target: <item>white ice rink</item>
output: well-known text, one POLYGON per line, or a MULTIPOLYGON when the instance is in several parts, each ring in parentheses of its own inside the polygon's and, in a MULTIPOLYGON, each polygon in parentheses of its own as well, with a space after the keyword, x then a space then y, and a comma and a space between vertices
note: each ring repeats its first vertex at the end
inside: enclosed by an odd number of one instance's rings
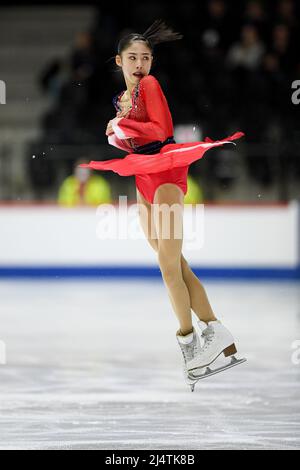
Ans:
POLYGON ((199 383, 193 395, 182 379, 180 352, 175 337, 177 322, 164 287, 161 281, 56 281, 0 281, 0 340, 6 342, 7 364, 0 366, 0 449, 278 449, 300 449, 300 366, 291 360, 300 357, 291 345, 300 338, 300 286, 289 282, 247 283, 214 281, 204 282, 215 313, 230 328, 237 339, 239 354, 248 358, 248 363, 199 383))

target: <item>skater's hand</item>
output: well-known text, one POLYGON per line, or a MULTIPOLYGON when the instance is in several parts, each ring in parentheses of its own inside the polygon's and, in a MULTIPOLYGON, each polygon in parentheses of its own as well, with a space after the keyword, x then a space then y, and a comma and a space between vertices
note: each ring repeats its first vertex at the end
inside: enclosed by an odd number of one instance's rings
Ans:
MULTIPOLYGON (((107 126, 106 133, 107 136, 114 134, 114 132, 112 126, 112 120, 110 120, 107 126)), ((127 116, 130 112, 130 110, 128 111, 123 110, 118 112, 117 113, 116 117, 119 118, 126 118, 127 116)))
POLYGON ((123 118, 127 117, 127 116, 130 112, 130 110, 126 111, 127 110, 125 110, 121 111, 117 112, 117 113, 116 117, 119 118, 123 118))
POLYGON ((110 120, 107 126, 106 132, 106 136, 108 136, 114 134, 114 131, 112 127, 112 120, 110 120))

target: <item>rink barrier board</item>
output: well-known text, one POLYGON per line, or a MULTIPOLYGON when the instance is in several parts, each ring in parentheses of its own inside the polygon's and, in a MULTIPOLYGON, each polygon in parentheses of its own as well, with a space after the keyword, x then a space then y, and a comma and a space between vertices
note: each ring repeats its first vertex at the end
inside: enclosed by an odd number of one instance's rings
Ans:
MULTIPOLYGON (((227 208, 231 209, 245 207, 243 208, 251 207, 259 209, 260 208, 279 208, 288 207, 290 203, 284 202, 280 203, 276 203, 270 202, 271 203, 243 202, 232 202, 212 203, 208 203, 204 202, 206 207, 227 208)), ((5 208, 11 209, 18 208, 16 209, 25 208, 38 208, 42 207, 46 208, 61 208, 65 209, 68 207, 63 207, 53 202, 49 202, 33 203, 29 201, 28 202, 24 201, 25 202, 0 202, 0 209, 5 208)), ((78 205, 74 208, 68 208, 71 210, 77 209, 79 208, 89 210, 94 207, 88 207, 85 205, 78 205)), ((136 201, 129 200, 127 205, 132 205, 136 204, 136 201)), ((111 205, 118 207, 118 202, 113 202, 111 205)))
MULTIPOLYGON (((29 262, 28 265, 0 265, 0 278, 5 279, 56 279, 81 278, 116 279, 120 278, 143 279, 161 279, 161 273, 159 268, 155 266, 131 265, 88 265, 58 265, 54 264, 50 266, 46 263, 41 266, 29 262)), ((199 266, 190 263, 192 268, 196 275, 203 279, 254 280, 300 280, 300 204, 298 204, 297 211, 297 241, 298 253, 297 260, 299 264, 294 267, 275 266, 269 267, 259 266, 245 267, 215 266, 211 267, 199 266)), ((273 208, 287 208, 290 203, 226 203, 219 204, 208 203, 204 206, 217 209, 252 208, 258 209, 273 208)), ((0 208, 5 210, 16 209, 20 209, 41 208, 53 210, 53 208, 61 209, 57 204, 48 202, 38 203, 25 202, 9 203, 1 202, 0 208)), ((93 208, 84 206, 79 206, 79 210, 93 210, 93 208)), ((74 211, 73 207, 67 210, 74 211)))
MULTIPOLYGON (((60 279, 75 278, 114 279, 126 278, 129 279, 157 279, 162 278, 161 273, 159 268, 151 267, 116 266, 94 267, 81 267, 83 266, 61 267, 57 266, 45 267, 34 266, 30 267, 17 266, 13 267, 2 267, 0 269, 0 278, 41 279, 45 278, 60 279)), ((202 279, 241 280, 290 280, 300 281, 300 266, 293 268, 231 268, 209 268, 190 266, 197 276, 202 279)))

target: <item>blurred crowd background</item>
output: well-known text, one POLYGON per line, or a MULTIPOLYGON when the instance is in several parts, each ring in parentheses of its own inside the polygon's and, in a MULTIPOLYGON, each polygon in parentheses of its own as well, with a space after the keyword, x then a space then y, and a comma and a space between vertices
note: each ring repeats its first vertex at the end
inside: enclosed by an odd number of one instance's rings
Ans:
POLYGON ((79 203, 94 204, 117 199, 119 194, 127 194, 133 201, 135 196, 134 178, 122 178, 111 172, 78 173, 78 162, 123 157, 125 153, 108 145, 105 133, 107 122, 116 115, 111 99, 126 87, 121 73, 117 72, 114 60, 119 39, 125 34, 132 32, 143 33, 155 19, 161 18, 183 34, 184 40, 157 46, 152 73, 159 80, 167 98, 172 113, 177 141, 201 140, 207 136, 218 140, 238 130, 244 131, 247 137, 234 149, 214 150, 190 167, 191 202, 210 201, 214 202, 231 201, 282 202, 300 197, 300 148, 299 107, 292 103, 292 83, 300 78, 299 31, 299 2, 292 0, 244 0, 238 1, 212 0, 160 2, 155 0, 142 2, 104 2, 69 5, 65 4, 16 6, 12 4, 0 7, 0 79, 5 81, 7 89, 6 105, 0 105, 0 197, 2 201, 58 201, 71 205, 79 203), (92 188, 85 194, 87 181, 92 188))

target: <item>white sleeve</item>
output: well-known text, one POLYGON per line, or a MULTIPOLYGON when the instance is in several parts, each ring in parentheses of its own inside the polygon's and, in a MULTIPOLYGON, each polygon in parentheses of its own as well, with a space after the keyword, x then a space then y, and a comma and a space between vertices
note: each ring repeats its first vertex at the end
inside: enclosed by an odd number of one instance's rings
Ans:
POLYGON ((132 149, 130 145, 126 142, 118 138, 116 134, 113 134, 108 136, 108 142, 109 144, 127 152, 132 152, 132 149))

